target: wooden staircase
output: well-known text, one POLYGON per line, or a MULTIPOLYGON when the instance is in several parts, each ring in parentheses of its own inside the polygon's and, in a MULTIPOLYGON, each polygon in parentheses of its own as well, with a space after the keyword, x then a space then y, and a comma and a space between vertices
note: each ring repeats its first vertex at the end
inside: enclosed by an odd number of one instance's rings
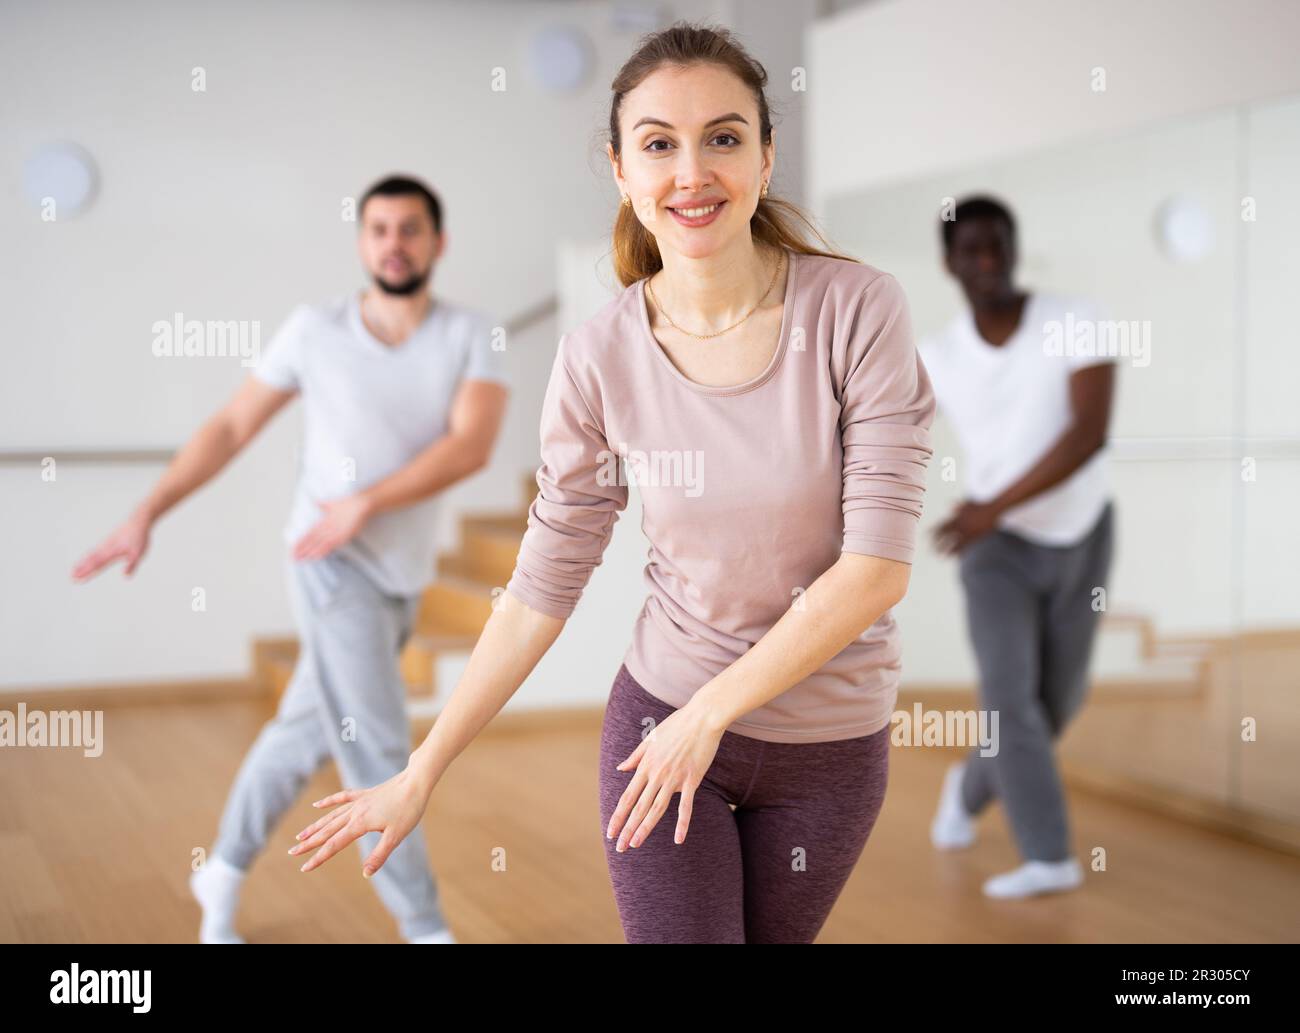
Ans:
POLYGON ((1160 636, 1151 617, 1141 613, 1109 612, 1103 616, 1091 665, 1093 680, 1091 699, 1129 701, 1136 699, 1202 699, 1206 693, 1210 665, 1217 651, 1224 649, 1227 636, 1160 636))
MULTIPOLYGON (((1150 618, 1132 613, 1109 613, 1102 620, 1086 699, 1056 749, 1065 784, 1300 856, 1300 780, 1296 760, 1300 750, 1300 628, 1259 629, 1219 635, 1160 635, 1150 618), (1243 719, 1257 721, 1257 742, 1243 742, 1243 719)), ((957 682, 904 682, 898 694, 897 709, 926 708, 979 709, 976 686, 957 682)))
MULTIPOLYGON (((1300 628, 1285 627, 1216 635, 1160 635, 1149 616, 1110 612, 1104 617, 1094 654, 1087 700, 1058 745, 1058 761, 1067 784, 1300 855, 1300 787, 1295 759, 1300 753, 1300 707, 1300 628), (1258 741, 1243 742, 1241 728, 1246 717, 1259 723, 1258 741)), ((964 709, 978 707, 975 686, 955 683, 904 683, 896 707, 906 710, 914 706, 964 709)))
MULTIPOLYGON (((468 514, 461 517, 458 549, 437 556, 435 579, 424 592, 412 634, 400 657, 400 669, 408 691, 408 712, 413 721, 432 719, 439 707, 438 660, 452 656, 468 657, 491 613, 495 595, 502 591, 512 575, 522 535, 526 531, 528 510, 537 492, 535 473, 529 472, 521 481, 523 504, 517 512, 468 514)), ((292 636, 255 639, 252 649, 254 678, 262 690, 278 703, 291 678, 298 658, 298 640, 292 636)))
POLYGON ((1062 740, 1059 757, 1069 782, 1300 854, 1300 787, 1294 759, 1300 752, 1300 727, 1295 704, 1300 681, 1300 630, 1288 627, 1203 636, 1158 636, 1149 619, 1131 617, 1141 636, 1152 674, 1145 678, 1095 678, 1086 704, 1062 740), (1258 724, 1258 739, 1244 742, 1241 727, 1247 718, 1258 724))

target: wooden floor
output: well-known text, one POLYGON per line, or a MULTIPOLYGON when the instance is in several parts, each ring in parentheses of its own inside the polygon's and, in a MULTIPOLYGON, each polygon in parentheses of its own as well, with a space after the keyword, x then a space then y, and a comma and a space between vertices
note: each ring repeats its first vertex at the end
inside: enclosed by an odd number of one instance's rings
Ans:
MULTIPOLYGON (((1107 849, 1108 871, 1088 873, 1083 890, 1021 902, 993 902, 979 895, 980 881, 1017 863, 1003 816, 996 806, 981 820, 979 845, 967 851, 940 855, 929 846, 927 832, 948 753, 895 746, 885 807, 859 864, 818 942, 1294 942, 1300 935, 1300 858, 1243 843, 1102 798, 1070 793, 1075 848, 1083 860, 1096 845, 1107 849)), ((210 845, 228 788, 247 747, 273 711, 268 701, 244 700, 117 706, 104 715, 104 756, 87 759, 76 749, 5 748, 0 757, 0 942, 195 942, 199 913, 186 888, 193 850, 210 845)), ((485 734, 455 763, 433 795, 424 830, 449 922, 461 942, 623 942, 600 839, 595 778, 600 714, 557 728, 485 734), (494 870, 497 848, 505 850, 506 871, 494 870)), ((251 870, 238 925, 249 942, 400 942, 394 924, 359 871, 361 855, 355 846, 309 874, 287 852, 295 832, 318 815, 309 802, 339 786, 329 765, 312 781, 251 870)))

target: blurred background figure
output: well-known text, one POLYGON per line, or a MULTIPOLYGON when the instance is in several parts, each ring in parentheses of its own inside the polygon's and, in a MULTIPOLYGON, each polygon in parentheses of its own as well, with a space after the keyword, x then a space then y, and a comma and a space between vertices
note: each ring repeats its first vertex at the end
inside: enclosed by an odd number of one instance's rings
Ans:
MULTIPOLYGON (((74 567, 73 576, 82 581, 121 559, 129 576, 143 558, 153 525, 166 511, 214 477, 290 399, 303 395, 305 447, 285 539, 293 547, 286 572, 302 647, 274 718, 265 725, 242 763, 225 806, 216 841, 197 866, 189 884, 204 913, 199 936, 203 943, 244 943, 234 925, 244 879, 271 832, 312 775, 331 758, 348 786, 383 781, 406 767, 411 733, 399 658, 414 628, 422 594, 433 576, 437 494, 487 465, 504 413, 507 390, 489 319, 429 292, 434 265, 444 249, 441 202, 421 181, 395 175, 372 185, 360 200, 357 249, 373 285, 325 304, 297 307, 235 396, 189 440, 130 519, 74 567)), ((422 835, 406 839, 374 877, 375 888, 410 942, 454 942, 439 902, 422 835)), ((374 849, 380 837, 374 833, 358 840, 363 853, 374 849)))
POLYGON ((996 797, 1002 801, 1025 864, 984 883, 986 895, 1016 897, 1076 888, 1084 877, 1070 846, 1064 789, 1055 764, 1052 743, 1084 701, 1089 659, 1113 552, 1113 506, 1103 461, 1114 381, 1114 361, 1097 342, 1097 320, 1085 302, 1018 288, 1013 281, 1017 254, 1015 220, 1006 206, 991 198, 964 199, 941 224, 946 269, 960 284, 970 309, 919 346, 940 404, 962 443, 965 502, 934 530, 939 552, 959 555, 969 631, 979 666, 981 707, 998 715, 993 750, 974 749, 947 773, 931 834, 936 848, 968 847, 975 839, 974 818, 996 797))

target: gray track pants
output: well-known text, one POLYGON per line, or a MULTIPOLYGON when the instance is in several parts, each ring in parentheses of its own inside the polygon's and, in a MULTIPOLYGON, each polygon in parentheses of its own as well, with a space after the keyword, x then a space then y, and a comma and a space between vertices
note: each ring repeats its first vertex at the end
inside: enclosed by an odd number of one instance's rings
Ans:
POLYGON ((960 570, 966 598, 967 622, 979 669, 981 708, 998 711, 998 753, 983 757, 977 748, 968 754, 962 789, 964 806, 976 815, 995 797, 1001 800, 1024 860, 1057 861, 1071 857, 1065 796, 1053 753, 1053 743, 1083 703, 1088 688, 1087 669, 1100 613, 1093 608, 1093 589, 1106 586, 1113 552, 1114 503, 1110 500, 1087 536, 1071 547, 1041 546, 1007 531, 997 530, 971 543, 960 553, 960 570))
MULTIPOLYGON (((334 553, 317 562, 290 562, 288 576, 301 647, 298 661, 275 717, 263 727, 240 767, 225 807, 212 853, 246 871, 308 779, 332 756, 345 788, 365 788, 379 784, 405 768, 412 749, 406 694, 397 659, 413 627, 420 597, 395 597, 384 594, 352 563, 334 553)), ((437 887, 429 863, 420 825, 399 845, 370 880, 406 939, 444 929, 437 887)), ((380 835, 372 831, 358 841, 363 859, 378 845, 380 835)), ((298 867, 310 853, 289 860, 298 867)))

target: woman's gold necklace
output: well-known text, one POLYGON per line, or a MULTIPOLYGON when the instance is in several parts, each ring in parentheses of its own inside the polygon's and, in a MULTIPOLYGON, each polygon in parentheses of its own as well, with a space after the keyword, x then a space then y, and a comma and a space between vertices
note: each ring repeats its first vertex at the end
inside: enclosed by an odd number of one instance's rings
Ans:
POLYGON ((670 325, 680 332, 698 339, 705 339, 718 336, 729 331, 742 323, 759 308, 772 290, 783 263, 778 261, 774 270, 773 276, 768 288, 753 308, 743 317, 739 321, 724 329, 710 334, 697 334, 683 329, 674 322, 664 309, 655 296, 649 279, 647 279, 646 286, 653 302, 670 325))

